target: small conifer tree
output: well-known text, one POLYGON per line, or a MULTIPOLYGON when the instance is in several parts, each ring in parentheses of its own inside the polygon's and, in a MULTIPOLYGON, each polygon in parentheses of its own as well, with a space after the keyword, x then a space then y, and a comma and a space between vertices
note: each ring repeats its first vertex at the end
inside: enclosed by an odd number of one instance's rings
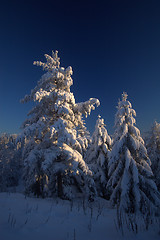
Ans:
POLYGON ((149 156, 152 164, 151 166, 155 179, 155 181, 159 190, 160 190, 160 125, 159 123, 155 121, 148 136, 147 137, 146 141, 146 145, 148 153, 149 156))
POLYGON ((20 145, 16 143, 17 134, 12 134, 10 135, 5 133, 0 136, 0 191, 7 191, 7 188, 14 187, 18 186, 21 175, 22 160, 21 157, 21 150, 19 146, 20 145))
POLYGON ((87 152, 86 157, 86 161, 93 172, 93 177, 95 181, 97 189, 99 195, 105 197, 106 191, 106 187, 108 176, 108 156, 110 152, 111 148, 112 141, 105 127, 104 121, 105 120, 100 117, 99 115, 96 123, 94 132, 92 136, 92 142, 87 152))

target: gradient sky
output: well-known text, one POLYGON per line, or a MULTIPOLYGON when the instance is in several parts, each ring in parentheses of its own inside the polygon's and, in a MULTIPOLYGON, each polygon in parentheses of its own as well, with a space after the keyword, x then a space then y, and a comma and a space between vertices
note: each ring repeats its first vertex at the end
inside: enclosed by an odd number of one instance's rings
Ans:
POLYGON ((128 98, 132 104, 137 113, 137 125, 142 132, 147 131, 155 120, 160 121, 160 7, 160 1, 153 0, 149 1, 145 0, 137 1, 138 0, 122 1, 117 0, 103 1, 59 1, 47 1, 6 1, 0 2, 0 54, 1 52, 0 64, 0 132, 16 133, 20 132, 20 126, 27 116, 27 112, 31 109, 32 103, 20 104, 19 100, 33 88, 43 73, 40 67, 33 66, 33 61, 38 60, 45 61, 44 54, 46 53, 50 55, 52 50, 58 50, 61 61, 61 66, 72 66, 74 72, 73 76, 74 84, 71 89, 75 96, 76 102, 85 101, 92 97, 98 98, 102 105, 96 109, 87 120, 88 129, 92 132, 98 113, 105 119, 109 133, 113 132, 114 119, 117 103, 123 91, 128 92, 128 98))

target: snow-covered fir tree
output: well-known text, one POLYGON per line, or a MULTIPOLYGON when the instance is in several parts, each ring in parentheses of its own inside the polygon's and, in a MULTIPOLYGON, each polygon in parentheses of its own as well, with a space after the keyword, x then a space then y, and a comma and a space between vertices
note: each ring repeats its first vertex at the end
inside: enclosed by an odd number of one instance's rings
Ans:
POLYGON ((41 66, 46 72, 41 78, 36 87, 32 90, 30 95, 25 96, 22 102, 33 101, 37 103, 29 113, 30 117, 24 122, 23 127, 24 129, 21 135, 21 138, 25 138, 26 144, 23 156, 24 156, 24 164, 25 168, 24 172, 24 176, 26 187, 26 192, 33 192, 39 195, 45 195, 50 196, 57 194, 59 197, 72 199, 78 193, 87 194, 95 192, 94 182, 91 177, 92 173, 83 159, 82 155, 88 140, 86 137, 87 130, 84 124, 83 115, 86 117, 90 114, 91 110, 100 104, 98 99, 92 98, 85 102, 75 103, 75 99, 73 93, 69 90, 73 83, 71 76, 73 74, 71 66, 66 68, 60 67, 60 61, 57 50, 56 52, 52 52, 52 56, 45 54, 46 62, 44 63, 38 61, 33 63, 34 65, 41 66))
POLYGON ((153 174, 150 166, 151 164, 150 160, 147 154, 147 151, 144 145, 144 141, 140 135, 140 131, 135 125, 135 120, 136 112, 132 109, 132 105, 127 99, 127 94, 123 92, 122 96, 122 100, 118 104, 118 110, 116 114, 115 121, 115 131, 112 150, 109 161, 109 180, 107 184, 107 188, 110 200, 113 205, 117 205, 121 209, 127 212, 140 212, 144 214, 147 213, 156 213, 160 203, 160 197, 155 183, 153 180, 153 174))
POLYGON ((21 156, 21 152, 20 145, 16 143, 17 134, 12 134, 10 135, 5 133, 0 136, 0 191, 5 191, 10 187, 14 187, 18 186, 19 181, 21 176, 21 169, 22 165, 21 156))
POLYGON ((92 136, 92 142, 86 154, 86 161, 88 164, 93 173, 93 177, 95 181, 97 189, 98 194, 103 197, 105 197, 106 191, 106 187, 108 176, 108 156, 110 152, 111 148, 112 141, 105 127, 104 121, 105 120, 100 117, 102 116, 98 116, 96 123, 94 132, 92 136))
POLYGON ((148 154, 150 158, 152 164, 151 165, 152 170, 155 178, 155 181, 159 190, 160 190, 160 125, 159 123, 155 121, 152 127, 150 132, 149 133, 146 138, 146 145, 148 154))

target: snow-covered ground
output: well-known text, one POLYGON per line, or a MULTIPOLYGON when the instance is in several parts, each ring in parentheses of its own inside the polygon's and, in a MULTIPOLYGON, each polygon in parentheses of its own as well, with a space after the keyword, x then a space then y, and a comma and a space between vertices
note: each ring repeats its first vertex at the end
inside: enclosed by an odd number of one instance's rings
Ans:
POLYGON ((154 239, 155 240, 159 240, 160 236, 154 226, 147 231, 143 231, 137 234, 125 230, 125 234, 123 237, 120 231, 116 230, 116 210, 109 208, 107 201, 100 199, 92 203, 87 206, 85 202, 80 200, 72 202, 58 199, 41 199, 25 197, 23 194, 15 193, 0 193, 0 240, 33 240, 31 239, 46 240, 120 240, 124 239, 141 240, 143 239, 148 240, 154 239))

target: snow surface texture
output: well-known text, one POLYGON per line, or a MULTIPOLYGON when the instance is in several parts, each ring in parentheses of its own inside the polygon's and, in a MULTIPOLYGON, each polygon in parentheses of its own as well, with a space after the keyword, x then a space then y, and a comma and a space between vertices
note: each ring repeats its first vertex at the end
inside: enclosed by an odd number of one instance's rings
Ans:
POLYGON ((0 193, 0 240, 36 240, 34 239, 42 240, 46 239, 49 240, 99 240, 143 240, 141 239, 150 240, 152 239, 159 240, 160 236, 158 235, 156 225, 151 226, 147 232, 143 230, 143 225, 142 227, 142 231, 137 234, 131 232, 124 228, 125 235, 123 237, 120 231, 116 230, 116 213, 115 209, 110 209, 106 200, 100 199, 89 205, 84 202, 77 201, 71 202, 65 200, 55 199, 44 199, 30 198, 18 193, 0 193))
POLYGON ((122 97, 122 101, 119 101, 117 113, 115 119, 115 131, 112 150, 110 155, 109 164, 109 173, 108 171, 109 179, 107 186, 110 200, 113 205, 117 204, 121 211, 131 212, 131 213, 140 211, 144 214, 157 214, 160 208, 160 195, 157 189, 157 187, 153 179, 153 174, 151 168, 151 163, 146 150, 143 139, 141 138, 139 129, 135 128, 135 120, 136 112, 132 109, 132 105, 127 99, 127 94, 123 92, 122 97))
POLYGON ((25 168, 24 175, 26 190, 29 193, 33 192, 43 196, 51 196, 57 194, 62 197, 68 199, 74 198, 77 194, 79 192, 86 195, 95 194, 96 192, 94 182, 91 177, 92 173, 83 159, 84 152, 85 152, 88 145, 88 133, 83 118, 84 114, 86 118, 95 108, 95 106, 100 104, 98 99, 92 98, 85 102, 75 103, 75 99, 73 93, 71 93, 70 88, 73 83, 71 76, 73 72, 70 66, 66 68, 60 67, 60 61, 57 50, 56 52, 52 52, 52 56, 45 54, 46 59, 46 63, 40 62, 34 62, 34 64, 43 68, 46 72, 41 78, 36 87, 32 90, 30 95, 26 95, 22 102, 33 101, 37 103, 29 113, 30 118, 25 121, 23 125, 24 130, 19 137, 20 141, 24 138, 26 143, 23 154, 24 164, 25 168))

